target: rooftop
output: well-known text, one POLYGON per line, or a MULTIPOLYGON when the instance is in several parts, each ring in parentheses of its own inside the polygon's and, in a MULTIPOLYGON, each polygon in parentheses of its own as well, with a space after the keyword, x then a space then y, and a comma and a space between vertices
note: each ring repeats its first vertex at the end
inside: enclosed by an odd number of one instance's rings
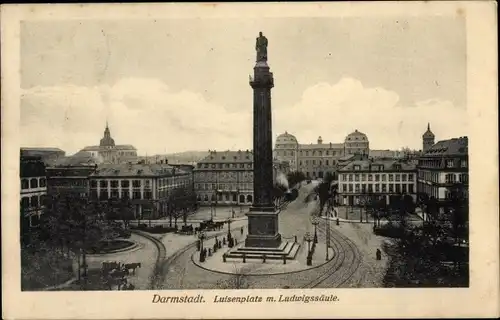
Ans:
POLYGON ((246 162, 250 163, 253 162, 253 152, 248 150, 243 151, 239 150, 240 151, 209 151, 209 155, 204 158, 197 163, 242 163, 246 162))
POLYGON ((21 152, 26 151, 31 151, 48 152, 64 152, 62 149, 53 147, 23 147, 19 149, 21 149, 21 152))
POLYGON ((427 157, 440 157, 445 156, 464 155, 468 155, 468 137, 464 136, 465 137, 454 138, 446 140, 442 140, 438 142, 428 149, 426 153, 422 156, 427 157))
POLYGON ((314 144, 310 143, 312 144, 300 144, 299 146, 299 150, 318 149, 342 149, 344 148, 344 144, 342 143, 328 143, 314 144))
POLYGON ((160 176, 165 177, 184 175, 189 174, 185 171, 166 164, 135 164, 129 163, 127 164, 106 164, 98 165, 97 171, 91 175, 94 177, 129 177, 133 176, 142 177, 155 177, 160 176))
POLYGON ((348 172, 355 171, 353 167, 359 165, 360 167, 359 171, 370 171, 370 165, 373 169, 373 166, 383 166, 383 171, 400 171, 398 170, 407 171, 416 170, 416 166, 414 163, 395 160, 393 159, 381 159, 371 160, 356 160, 351 162, 338 171, 344 172, 348 172), (401 165, 400 169, 397 169, 397 165, 401 165))

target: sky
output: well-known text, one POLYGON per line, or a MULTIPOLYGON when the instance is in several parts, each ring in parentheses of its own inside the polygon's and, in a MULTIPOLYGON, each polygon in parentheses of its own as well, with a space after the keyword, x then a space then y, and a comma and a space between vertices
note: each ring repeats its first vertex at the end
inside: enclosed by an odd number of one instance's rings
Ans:
POLYGON ((324 142, 344 142, 345 136, 356 129, 367 134, 372 149, 421 149, 421 138, 429 121, 437 140, 467 135, 466 66, 466 47, 465 22, 461 16, 420 17, 409 16, 374 18, 273 18, 251 19, 222 18, 210 19, 23 21, 21 25, 21 118, 22 146, 58 147, 71 154, 86 146, 99 144, 107 121, 116 144, 133 144, 141 155, 198 150, 252 149, 252 90, 247 80, 255 64, 255 39, 261 30, 268 39, 268 62, 275 79, 275 86, 272 90, 273 137, 286 131, 296 136, 300 143, 314 143, 320 135, 324 142))

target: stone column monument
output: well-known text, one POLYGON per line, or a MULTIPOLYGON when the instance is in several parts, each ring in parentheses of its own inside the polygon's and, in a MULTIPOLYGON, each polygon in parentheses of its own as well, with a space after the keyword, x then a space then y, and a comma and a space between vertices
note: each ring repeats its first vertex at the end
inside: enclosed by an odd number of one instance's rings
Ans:
POLYGON ((250 85, 253 89, 253 177, 254 199, 253 204, 248 215, 248 235, 245 242, 245 247, 279 247, 281 243, 281 237, 278 231, 278 215, 275 209, 272 197, 273 183, 272 129, 271 102, 271 89, 274 85, 274 81, 273 76, 267 63, 267 50, 268 40, 260 31, 259 36, 256 40, 256 64, 254 68, 254 74, 250 81, 250 85))
POLYGON ((272 196, 273 184, 272 128, 271 107, 271 89, 274 85, 273 75, 267 63, 267 50, 268 40, 260 31, 255 47, 257 55, 253 76, 250 80, 250 85, 253 89, 253 156, 254 202, 248 213, 248 233, 244 245, 233 248, 225 255, 226 259, 236 258, 245 261, 255 259, 262 261, 264 259, 285 261, 294 259, 301 245, 295 241, 283 241, 278 229, 278 213, 275 208, 272 196))

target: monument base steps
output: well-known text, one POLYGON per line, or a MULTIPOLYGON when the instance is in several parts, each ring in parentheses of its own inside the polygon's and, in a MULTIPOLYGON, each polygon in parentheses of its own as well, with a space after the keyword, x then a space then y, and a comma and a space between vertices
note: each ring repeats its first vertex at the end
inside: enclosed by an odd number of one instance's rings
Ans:
POLYGON ((275 248, 265 248, 249 247, 241 246, 243 247, 234 248, 227 253, 226 254, 226 258, 232 258, 243 259, 243 255, 247 259, 256 259, 263 260, 263 256, 265 255, 267 260, 282 260, 286 257, 286 260, 294 260, 300 248, 300 244, 293 242, 282 242, 280 246, 275 248))

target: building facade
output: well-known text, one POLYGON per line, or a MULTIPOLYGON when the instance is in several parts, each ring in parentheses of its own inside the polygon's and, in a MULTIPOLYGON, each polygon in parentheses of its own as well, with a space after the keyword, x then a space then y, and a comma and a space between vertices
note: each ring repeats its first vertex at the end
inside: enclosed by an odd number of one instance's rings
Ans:
POLYGON ((58 148, 52 148, 32 147, 22 147, 21 150, 21 157, 39 157, 44 163, 49 164, 56 161, 61 158, 65 156, 65 151, 58 148))
POLYGON ((414 200, 416 200, 417 188, 417 175, 416 166, 412 163, 399 160, 389 159, 367 159, 363 160, 355 160, 339 169, 338 195, 340 205, 360 205, 367 195, 377 198, 385 198, 387 204, 391 203, 391 196, 402 195, 411 195, 414 200))
POLYGON ((110 201, 127 200, 133 208, 134 218, 140 218, 164 216, 168 210, 169 202, 175 189, 182 189, 186 190, 186 195, 193 192, 193 182, 192 173, 178 169, 163 163, 157 164, 130 164, 102 164, 98 166, 97 170, 90 175, 90 197, 91 201, 110 201))
POLYGON ((45 163, 42 160, 40 156, 20 156, 20 209, 24 226, 34 227, 38 226, 40 218, 45 211, 47 190, 46 171, 45 163))
POLYGON ((444 203, 451 197, 450 187, 457 183, 463 184, 466 194, 463 195, 468 198, 468 182, 469 178, 468 153, 468 137, 460 137, 447 140, 440 141, 427 149, 425 153, 418 159, 418 192, 425 195, 430 198, 433 197, 439 202, 444 203))
POLYGON ((339 160, 347 156, 356 155, 369 155, 369 141, 367 135, 356 130, 348 135, 347 135, 343 143, 325 143, 320 135, 316 144, 299 144, 298 140, 292 135, 287 132, 278 136, 275 143, 274 156, 277 161, 287 161, 290 165, 290 170, 303 172, 309 179, 323 178, 327 172, 338 170, 338 164, 339 160))
POLYGON ((74 164, 58 165, 46 168, 47 174, 47 194, 49 199, 57 201, 58 199, 71 198, 88 199, 89 195, 89 176, 97 169, 97 165, 92 163, 86 164, 74 164))
MULTIPOLYGON (((243 151, 209 151, 209 155, 205 158, 198 162, 194 170, 194 184, 198 202, 202 205, 211 205, 215 203, 222 205, 251 205, 253 202, 253 154, 250 150, 243 151)), ((283 162, 275 161, 273 165, 273 181, 276 181, 277 175, 281 173, 286 174, 290 171, 288 162, 283 162)))
POLYGON ((106 127, 104 131, 104 137, 100 140, 100 144, 95 146, 88 146, 81 150, 81 151, 90 153, 93 157, 99 158, 99 162, 106 163, 113 163, 115 164, 120 163, 133 162, 137 161, 137 150, 134 146, 130 145, 115 145, 115 141, 111 136, 110 130, 106 122, 106 127))

